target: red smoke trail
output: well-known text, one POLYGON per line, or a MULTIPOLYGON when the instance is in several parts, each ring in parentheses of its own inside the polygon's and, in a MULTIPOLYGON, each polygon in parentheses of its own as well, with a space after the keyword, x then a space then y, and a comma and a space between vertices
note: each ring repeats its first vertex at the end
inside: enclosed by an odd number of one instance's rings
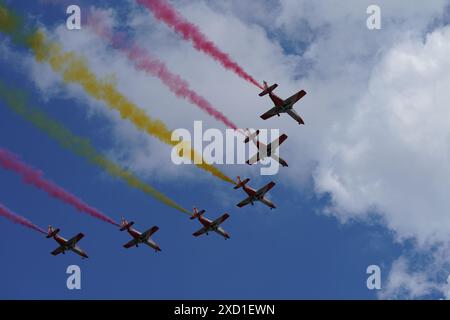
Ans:
POLYGON ((34 169, 21 161, 17 156, 6 150, 0 148, 0 165, 6 169, 17 173, 22 176, 24 182, 33 185, 46 192, 50 195, 68 204, 73 206, 78 210, 86 213, 94 217, 114 225, 119 226, 116 222, 100 212, 96 209, 89 206, 75 196, 64 190, 64 189, 45 179, 42 172, 34 169))
POLYGON ((163 62, 154 59, 144 50, 136 46, 135 46, 127 50, 127 57, 135 63, 136 68, 143 70, 156 76, 177 96, 188 99, 192 103, 196 105, 218 120, 224 123, 228 128, 237 129, 237 126, 226 117, 219 111, 214 108, 207 100, 190 89, 188 83, 180 77, 170 72, 163 62))
POLYGON ((42 229, 31 222, 25 218, 14 213, 0 203, 0 216, 2 216, 12 221, 13 222, 29 228, 41 233, 46 234, 46 232, 42 229))
POLYGON ((142 70, 152 75, 157 77, 178 97, 186 99, 191 103, 196 105, 201 109, 223 123, 228 127, 236 130, 237 126, 219 111, 212 106, 206 99, 190 89, 188 82, 177 75, 171 72, 165 64, 157 58, 153 56, 146 50, 140 47, 135 43, 126 43, 126 37, 121 33, 117 33, 113 36, 111 31, 106 25, 101 14, 94 14, 88 18, 88 25, 101 37, 107 41, 116 48, 125 53, 129 60, 133 62, 136 69, 142 70))
POLYGON ((227 69, 231 70, 244 79, 261 89, 264 89, 253 77, 248 74, 235 62, 225 53, 215 46, 213 42, 207 39, 205 35, 201 32, 197 26, 188 21, 165 0, 137 0, 137 2, 151 10, 155 17, 157 19, 162 21, 177 32, 181 34, 184 39, 192 41, 196 49, 204 52, 219 62, 227 69))

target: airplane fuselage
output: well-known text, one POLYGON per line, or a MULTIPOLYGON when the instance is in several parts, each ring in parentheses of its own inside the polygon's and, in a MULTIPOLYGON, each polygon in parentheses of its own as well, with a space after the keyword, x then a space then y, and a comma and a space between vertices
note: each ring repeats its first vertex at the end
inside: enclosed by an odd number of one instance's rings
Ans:
POLYGON ((252 188, 245 185, 244 184, 243 188, 245 192, 246 192, 249 197, 254 197, 254 196, 256 192, 256 190, 252 188))
POLYGON ((293 109, 294 103, 283 103, 282 107, 281 105, 280 113, 284 113, 291 109, 293 109))
MULTIPOLYGON (((284 113, 293 108, 294 104, 298 101, 293 102, 285 100, 284 99, 283 104, 282 103, 279 107, 279 110, 277 115, 280 116, 279 113, 284 113)), ((273 98, 273 94, 271 93, 270 92, 270 97, 273 98)))
POLYGON ((69 246, 67 246, 67 240, 64 238, 58 235, 54 235, 56 236, 53 236, 54 240, 61 246, 67 248, 69 248, 69 246))

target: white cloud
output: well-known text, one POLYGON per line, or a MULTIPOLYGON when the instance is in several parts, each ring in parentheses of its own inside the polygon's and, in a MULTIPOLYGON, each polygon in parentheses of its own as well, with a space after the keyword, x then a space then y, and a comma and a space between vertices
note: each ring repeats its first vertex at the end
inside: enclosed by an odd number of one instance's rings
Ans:
POLYGON ((390 228, 397 231, 399 237, 416 237, 420 245, 448 239, 450 234, 450 217, 447 212, 450 204, 446 192, 450 186, 448 180, 442 178, 450 173, 449 159, 450 155, 450 124, 447 120, 450 116, 447 102, 450 97, 447 87, 450 83, 450 62, 447 57, 450 53, 450 28, 443 28, 429 34, 423 43, 421 38, 406 39, 389 50, 382 61, 375 68, 363 97, 355 103, 357 107, 354 114, 346 120, 347 126, 341 128, 328 143, 328 149, 321 158, 315 174, 318 191, 332 192, 334 208, 338 215, 348 218, 365 214, 372 208, 383 214, 390 228))

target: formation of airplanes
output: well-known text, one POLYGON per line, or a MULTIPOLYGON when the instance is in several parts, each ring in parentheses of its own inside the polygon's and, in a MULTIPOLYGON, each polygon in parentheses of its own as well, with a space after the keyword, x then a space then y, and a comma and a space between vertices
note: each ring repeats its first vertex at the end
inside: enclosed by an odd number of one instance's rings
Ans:
MULTIPOLYGON (((275 84, 269 87, 264 80, 264 89, 258 96, 269 95, 275 106, 260 117, 265 120, 282 113, 287 113, 300 124, 304 124, 303 120, 293 109, 294 104, 307 94, 303 89, 285 100, 281 99, 272 92, 279 85, 275 84)), ((274 153, 277 149, 288 137, 285 133, 267 145, 258 140, 259 130, 252 132, 247 129, 244 143, 248 143, 251 141, 255 144, 258 150, 256 154, 249 159, 246 163, 251 165, 267 157, 270 157, 278 162, 284 167, 288 166, 287 162, 274 153)), ((272 209, 276 208, 275 204, 266 197, 266 194, 275 186, 275 182, 271 181, 257 190, 247 185, 250 180, 249 178, 242 180, 238 175, 234 188, 236 190, 242 188, 248 197, 237 204, 237 207, 241 208, 249 204, 253 205, 258 201, 272 209)), ((154 226, 142 233, 132 228, 134 221, 129 222, 123 218, 120 225, 120 231, 126 231, 133 239, 122 246, 125 248, 138 247, 140 243, 146 245, 158 252, 162 250, 151 237, 159 230, 159 226, 154 226)), ((231 216, 226 212, 214 221, 204 217, 205 210, 198 211, 195 207, 190 217, 191 220, 198 220, 203 227, 192 234, 195 238, 205 234, 207 235, 212 232, 216 233, 226 239, 230 239, 230 235, 220 225, 231 216)), ((80 233, 68 240, 59 235, 60 230, 49 226, 46 238, 53 238, 60 246, 50 253, 55 256, 70 250, 84 258, 88 258, 88 255, 76 244, 84 237, 84 233, 80 233)))

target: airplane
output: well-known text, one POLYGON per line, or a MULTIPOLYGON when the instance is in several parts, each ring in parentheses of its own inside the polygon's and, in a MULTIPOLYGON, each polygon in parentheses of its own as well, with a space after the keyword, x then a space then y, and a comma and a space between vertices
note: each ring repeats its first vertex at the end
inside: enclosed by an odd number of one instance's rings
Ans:
POLYGON ((253 206, 255 201, 259 201, 266 205, 272 209, 277 207, 269 200, 264 195, 276 184, 272 181, 260 189, 256 190, 246 185, 251 179, 248 178, 242 181, 238 175, 237 179, 237 183, 234 189, 238 189, 242 187, 248 195, 248 197, 236 205, 239 207, 243 207, 251 203, 253 206))
POLYGON ((306 91, 302 90, 296 93, 290 97, 288 99, 284 100, 280 98, 271 92, 279 85, 275 84, 269 87, 268 86, 266 81, 264 81, 264 90, 258 95, 262 97, 268 93, 275 106, 271 109, 262 115, 260 117, 264 120, 268 119, 276 115, 280 116, 280 113, 286 113, 299 123, 299 125, 305 124, 303 120, 293 109, 294 104, 299 100, 306 95, 306 91))
POLYGON ((65 251, 69 250, 79 255, 83 258, 88 258, 87 254, 79 247, 76 244, 84 237, 84 233, 80 233, 74 237, 68 240, 58 235, 61 229, 55 229, 51 226, 48 226, 48 233, 46 238, 53 238, 60 246, 50 253, 55 256, 61 253, 65 254, 65 251))
POLYGON ((257 130, 252 134, 248 129, 248 133, 249 133, 243 143, 248 143, 251 139, 258 149, 258 152, 252 157, 245 162, 250 165, 256 163, 261 160, 267 157, 270 157, 277 161, 284 167, 288 166, 287 162, 283 159, 275 154, 274 151, 289 137, 285 134, 281 135, 279 138, 266 145, 258 140, 257 137, 261 131, 257 130))
POLYGON ((142 233, 136 230, 131 227, 135 222, 129 222, 123 218, 121 222, 121 226, 120 231, 126 231, 134 238, 123 246, 126 248, 130 248, 134 246, 138 247, 140 243, 146 244, 155 250, 155 252, 161 251, 160 247, 150 238, 155 232, 159 230, 159 226, 154 226, 148 230, 142 233))
POLYGON ((205 212, 205 210, 201 210, 200 213, 197 208, 193 208, 194 212, 190 219, 198 219, 203 226, 201 229, 192 234, 196 237, 206 233, 207 235, 212 231, 217 233, 225 238, 225 240, 229 239, 230 235, 222 228, 220 226, 225 220, 229 218, 229 214, 225 213, 220 217, 213 221, 212 221, 202 216, 205 212))

